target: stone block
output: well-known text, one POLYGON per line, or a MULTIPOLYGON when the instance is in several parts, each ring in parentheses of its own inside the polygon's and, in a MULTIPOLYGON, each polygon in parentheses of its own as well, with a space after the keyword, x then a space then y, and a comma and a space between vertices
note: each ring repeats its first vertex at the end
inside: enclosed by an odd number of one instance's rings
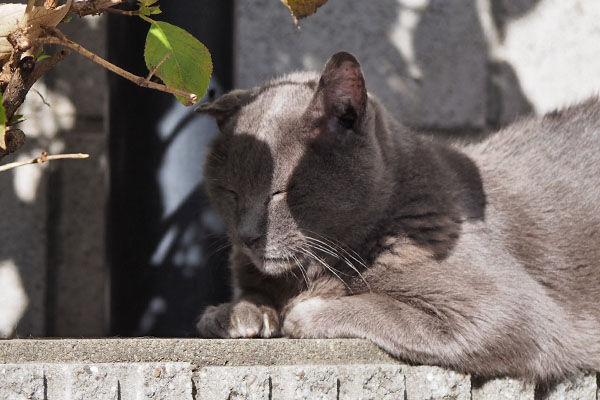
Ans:
POLYGON ((412 367, 407 368, 405 373, 406 377, 406 386, 407 400, 424 400, 445 399, 450 398, 458 400, 467 400, 471 398, 471 385, 470 376, 437 367, 423 366, 412 367))
POLYGON ((600 87, 600 76, 597 72, 600 68, 600 32, 597 28, 597 22, 600 17, 600 2, 595 0, 565 1, 560 0, 526 1, 500 0, 491 2, 497 7, 496 16, 500 14, 502 32, 501 53, 505 61, 512 66, 524 94, 537 113, 544 113, 582 100, 590 96, 597 95, 600 87))
POLYGON ((539 398, 546 400, 596 400, 598 387, 597 386, 597 378, 595 374, 589 374, 587 375, 580 375, 566 380, 551 388, 550 390, 541 392, 539 398))
MULTIPOLYGON (((99 65, 73 52, 50 72, 46 79, 49 86, 55 91, 69 98, 75 107, 77 119, 76 123, 77 129, 90 130, 89 122, 101 121, 106 117, 108 92, 107 71, 99 65)), ((67 24, 61 25, 61 30, 68 37, 101 57, 106 58, 106 40, 107 18, 104 14, 100 16, 87 16, 83 18, 75 18, 67 24)))
POLYGON ((43 367, 38 364, 2 364, 0 367, 0 399, 21 400, 46 400, 45 385, 43 367))
MULTIPOLYGON (((0 337, 23 336, 43 336, 45 331, 46 290, 47 222, 47 167, 34 165, 22 167, 3 173, 0 183, 0 202, 4 229, 0 235, 0 239, 3 244, 0 248, 0 337)), ((17 157, 19 161, 32 158, 33 154, 25 152, 17 157)), ((16 161, 3 159, 3 162, 16 161)))
POLYGON ((472 400, 535 400, 535 386, 530 384, 526 384, 518 380, 505 378, 506 379, 495 379, 482 382, 472 381, 472 400))
POLYGON ((109 363, 87 364, 43 364, 44 374, 47 385, 47 400, 62 399, 84 400, 91 399, 105 400, 124 399, 162 399, 189 400, 192 396, 192 375, 190 363, 170 363, 109 363))
POLYGON ((387 400, 404 399, 405 391, 405 378, 403 372, 403 367, 399 365, 358 365, 341 366, 337 369, 340 383, 339 390, 339 399, 343 400, 360 399, 387 400))
POLYGON ((53 249, 49 256, 50 260, 49 265, 50 278, 48 286, 52 299, 48 312, 51 316, 49 329, 49 334, 64 337, 102 337, 108 332, 107 309, 108 304, 106 300, 109 269, 106 264, 105 227, 108 192, 106 165, 106 139, 103 134, 79 132, 75 135, 64 135, 65 153, 89 153, 91 158, 83 160, 66 160, 55 164, 50 180, 53 192, 50 216, 52 222, 49 228, 52 238, 53 249))
POLYGON ((266 367, 247 367, 207 367, 199 369, 194 375, 194 380, 198 399, 227 399, 236 400, 240 399, 257 400, 267 400, 271 399, 271 381, 270 370, 266 367))
POLYGON ((82 400, 87 399, 110 400, 118 398, 120 386, 119 383, 119 376, 123 371, 115 365, 107 364, 46 364, 44 367, 45 378, 47 383, 47 395, 49 400, 58 399, 63 399, 82 400))
POLYGON ((358 0, 331 1, 319 8, 316 14, 300 22, 301 30, 295 27, 287 10, 283 5, 275 6, 268 0, 236 1, 235 72, 235 85, 239 87, 252 87, 267 79, 295 70, 321 70, 328 57, 340 50, 350 51, 358 57, 365 74, 368 90, 378 96, 399 119, 413 126, 451 129, 459 127, 482 128, 485 123, 485 104, 487 47, 477 12, 476 2, 472 0, 441 1, 407 0, 382 0, 374 2, 358 0))
POLYGON ((162 363, 158 364, 150 363, 139 363, 137 367, 137 371, 142 380, 142 391, 144 399, 151 399, 188 400, 192 398, 192 393, 193 389, 192 382, 192 368, 190 363, 162 363))
POLYGON ((272 377, 272 399, 290 400, 295 399, 318 399, 323 400, 328 399, 337 400, 338 397, 340 381, 337 368, 333 366, 283 366, 273 370, 272 377))

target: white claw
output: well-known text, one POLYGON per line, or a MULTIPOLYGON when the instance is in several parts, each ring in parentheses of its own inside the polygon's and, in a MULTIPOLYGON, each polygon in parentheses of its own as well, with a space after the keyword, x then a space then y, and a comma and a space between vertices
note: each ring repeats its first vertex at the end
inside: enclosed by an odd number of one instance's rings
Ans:
POLYGON ((263 321, 264 333, 264 337, 270 337, 272 332, 271 331, 270 325, 267 313, 263 313, 263 321))

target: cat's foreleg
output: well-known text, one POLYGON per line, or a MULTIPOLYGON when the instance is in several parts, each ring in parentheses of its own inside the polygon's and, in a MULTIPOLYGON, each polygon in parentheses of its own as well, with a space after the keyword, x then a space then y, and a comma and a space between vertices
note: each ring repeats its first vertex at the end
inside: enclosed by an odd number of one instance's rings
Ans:
POLYGON ((503 361, 507 364, 498 363, 490 364, 490 353, 465 339, 464 332, 454 331, 445 323, 443 318, 432 310, 428 312, 421 308, 414 307, 384 294, 365 293, 363 294, 333 298, 313 297, 302 299, 291 306, 284 317, 282 330, 283 335, 294 338, 363 338, 368 339, 398 358, 414 363, 440 365, 482 375, 498 372, 509 373, 520 367, 508 364, 521 362, 517 359, 503 361))

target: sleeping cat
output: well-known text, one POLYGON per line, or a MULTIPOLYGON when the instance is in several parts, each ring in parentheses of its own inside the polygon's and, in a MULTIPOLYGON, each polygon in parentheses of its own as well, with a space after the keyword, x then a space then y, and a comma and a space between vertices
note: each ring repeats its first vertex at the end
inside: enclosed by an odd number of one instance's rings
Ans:
POLYGON ((250 90, 236 90, 196 109, 216 117, 220 130, 204 168, 210 200, 225 222, 232 245, 231 262, 235 293, 232 302, 207 308, 196 326, 201 337, 367 338, 396 357, 413 363, 434 364, 485 377, 510 376, 541 382, 556 380, 579 370, 600 370, 600 103, 597 99, 539 118, 524 119, 477 144, 457 145, 439 142, 412 132, 398 123, 376 98, 367 92, 360 65, 352 55, 343 51, 332 56, 321 74, 295 73, 250 90))

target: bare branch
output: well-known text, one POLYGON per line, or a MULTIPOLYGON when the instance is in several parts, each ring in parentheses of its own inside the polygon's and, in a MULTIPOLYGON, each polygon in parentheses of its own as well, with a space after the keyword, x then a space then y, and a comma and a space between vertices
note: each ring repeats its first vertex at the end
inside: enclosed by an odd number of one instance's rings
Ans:
POLYGON ((69 11, 68 11, 67 15, 77 15, 81 17, 88 15, 100 14, 110 8, 123 3, 125 0, 88 0, 86 1, 74 2, 71 6, 69 11))
POLYGON ((195 103, 198 99, 197 95, 183 91, 150 81, 145 80, 143 77, 137 76, 111 63, 76 43, 71 41, 56 29, 52 29, 53 34, 54 32, 59 37, 43 37, 36 40, 36 44, 55 44, 67 47, 75 51, 109 70, 142 87, 150 88, 179 96, 187 99, 188 105, 195 103))
POLYGON ((134 10, 130 11, 117 9, 109 8, 104 8, 99 11, 104 12, 116 14, 128 16, 136 16, 140 15, 140 14, 139 10, 134 10))
POLYGON ((61 50, 53 54, 47 59, 37 64, 33 72, 30 77, 31 84, 35 83, 43 74, 55 66, 59 62, 63 59, 70 54, 70 51, 66 49, 61 49, 61 50))
POLYGON ((12 169, 27 165, 41 163, 48 161, 63 159, 84 159, 89 158, 89 154, 78 153, 72 154, 68 154, 50 155, 49 156, 47 152, 43 152, 41 156, 24 162, 16 162, 5 164, 0 166, 0 172, 4 172, 12 169))
MULTIPOLYGON (((67 56, 71 51, 64 49, 54 54, 42 62, 36 65, 32 72, 30 68, 34 65, 31 58, 24 58, 19 62, 18 67, 12 74, 11 79, 3 95, 3 102, 6 112, 6 116, 9 122, 17 110, 24 101, 28 92, 36 81, 46 72, 67 56)), ((0 153, 0 159, 7 153, 0 153)))
POLYGON ((17 129, 11 129, 5 132, 6 151, 0 147, 0 159, 6 155, 15 152, 25 144, 26 140, 25 134, 21 130, 17 129))
POLYGON ((2 103, 5 109, 6 119, 10 121, 10 120, 23 101, 30 87, 28 84, 29 77, 34 69, 35 65, 32 57, 25 57, 19 61, 18 66, 14 72, 4 92, 2 103))

